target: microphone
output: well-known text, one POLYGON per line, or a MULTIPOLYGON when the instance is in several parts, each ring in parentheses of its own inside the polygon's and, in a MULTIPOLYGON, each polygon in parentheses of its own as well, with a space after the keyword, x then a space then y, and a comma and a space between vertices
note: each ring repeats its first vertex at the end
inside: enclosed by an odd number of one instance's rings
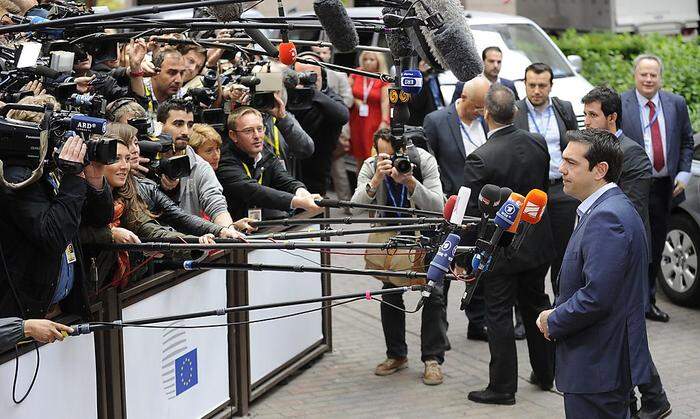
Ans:
POLYGON ((483 72, 483 63, 479 54, 476 49, 473 36, 469 28, 468 22, 465 16, 463 7, 458 0, 424 0, 419 3, 422 7, 416 7, 418 16, 429 23, 436 18, 432 11, 437 10, 444 20, 435 23, 436 28, 421 28, 426 39, 438 61, 445 68, 449 68, 459 80, 465 82, 475 77, 483 72))
MULTIPOLYGON (((427 274, 427 284, 422 293, 420 301, 419 299, 418 307, 422 307, 425 300, 430 297, 432 290, 436 287, 442 287, 444 276, 449 270, 461 238, 454 230, 457 226, 461 225, 471 193, 471 189, 462 186, 453 204, 453 210, 450 215, 449 221, 453 228, 437 251, 429 266, 427 274)), ((454 198, 453 195, 450 199, 454 198)))
POLYGON ((244 30, 247 35, 257 44, 271 57, 275 58, 279 57, 280 52, 262 32, 261 30, 254 28, 245 28, 244 30))
POLYGON ((413 55, 413 48, 409 36, 404 28, 388 28, 392 26, 391 23, 392 17, 387 16, 394 16, 401 11, 397 8, 386 7, 382 9, 382 18, 387 29, 385 33, 387 44, 391 52, 392 57, 396 59, 413 55))
MULTIPOLYGON (((427 40, 419 26, 415 26, 405 30, 411 44, 422 60, 437 72, 441 72, 445 67, 441 64, 433 53, 427 40)), ((411 10, 410 14, 415 14, 415 10, 411 10)))
POLYGON ((294 64, 296 60, 297 55, 297 51, 294 42, 284 42, 279 44, 279 54, 278 58, 281 63, 290 66, 294 64))
MULTIPOLYGON (((210 14, 215 17, 217 21, 224 22, 230 22, 239 20, 243 11, 243 3, 230 3, 230 4, 211 6, 207 8, 210 14)), ((253 28, 244 28, 245 33, 266 52, 269 56, 276 58, 280 55, 278 51, 269 40, 259 29, 253 28)))
POLYGON ((485 233, 489 218, 494 217, 501 202, 500 187, 492 184, 487 184, 482 187, 478 197, 478 206, 482 213, 482 215, 478 229, 478 237, 482 239, 485 233))
POLYGON ((521 217, 524 207, 525 197, 515 192, 511 194, 510 198, 517 202, 519 206, 519 210, 515 220, 513 224, 506 231, 506 232, 515 234, 519 225, 521 217))
POLYGON ((286 68, 282 70, 283 85, 289 89, 294 89, 299 84, 299 80, 298 73, 294 70, 290 68, 286 68))
POLYGON ((511 248, 514 252, 518 251, 525 237, 531 226, 538 223, 542 218, 548 199, 547 194, 539 189, 532 189, 525 198, 520 214, 520 221, 526 223, 523 229, 515 240, 511 244, 511 248))
MULTIPOLYGON (((503 233, 515 224, 517 229, 516 221, 520 208, 520 204, 517 197, 510 196, 497 212, 493 222, 496 224, 496 228, 488 244, 489 248, 494 249, 498 243, 503 233)), ((488 253, 494 253, 492 251, 488 253)))
POLYGON ((418 70, 404 70, 400 76, 400 82, 401 90, 407 93, 412 94, 416 94, 420 93, 423 83, 423 78, 422 73, 418 70))
POLYGON ((353 22, 348 15, 344 6, 340 0, 314 0, 313 8, 315 13, 329 40, 338 52, 352 52, 359 44, 359 39, 357 31, 353 22))

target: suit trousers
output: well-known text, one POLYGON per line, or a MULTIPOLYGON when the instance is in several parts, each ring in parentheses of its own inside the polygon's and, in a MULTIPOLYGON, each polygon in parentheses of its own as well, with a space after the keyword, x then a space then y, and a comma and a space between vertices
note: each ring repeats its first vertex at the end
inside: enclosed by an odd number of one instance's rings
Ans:
POLYGON ((484 285, 480 282, 479 282, 473 294, 469 304, 464 311, 469 321, 468 330, 480 331, 485 325, 485 321, 486 307, 484 295, 484 285))
POLYGON ((554 258, 552 259, 550 277, 554 294, 558 296, 558 277, 561 267, 564 254, 569 240, 573 232, 576 215, 576 209, 580 203, 577 199, 571 197, 565 194, 563 190, 563 183, 560 181, 550 186, 548 193, 547 211, 549 212, 549 218, 553 237, 554 253, 554 258))
POLYGON ((489 388, 497 392, 514 394, 517 390, 517 350, 514 337, 513 308, 517 300, 525 328, 531 367, 539 381, 544 384, 552 384, 554 377, 554 345, 544 337, 535 324, 537 317, 542 310, 551 308, 550 300, 544 290, 544 279, 550 264, 543 264, 538 267, 515 274, 489 275, 483 280, 486 305, 486 323, 491 357, 489 367, 489 388))
POLYGON ((650 190, 649 209, 649 219, 651 231, 651 253, 649 275, 649 303, 655 304, 656 282, 660 268, 660 264, 667 232, 672 199, 673 185, 673 180, 669 177, 653 178, 650 190))
POLYGON ((627 405, 626 394, 630 389, 626 386, 611 392, 591 394, 584 394, 564 393, 564 402, 565 414, 567 419, 621 419, 630 417, 630 413, 627 405))
MULTIPOLYGON (((446 303, 450 284, 449 280, 444 282, 443 290, 434 289, 421 310, 421 329, 420 333, 421 343, 421 360, 424 362, 428 360, 437 360, 441 365, 444 361, 445 352, 451 348, 447 335, 448 322, 447 324, 446 303)), ((399 310, 386 304, 381 304, 380 311, 381 319, 387 350, 386 354, 388 358, 406 357, 408 352, 405 336, 406 322, 406 314, 402 311, 405 307, 402 294, 387 294, 382 296, 382 300, 401 309, 399 310)), ((384 283, 383 289, 395 288, 394 284, 384 283)))
MULTIPOLYGON (((652 410, 656 410, 666 404, 668 400, 661 381, 660 376, 652 359, 650 364, 651 378, 648 383, 640 384, 637 386, 641 395, 641 407, 652 410)), ((636 406, 637 399, 633 390, 630 395, 630 405, 637 407, 636 406)))

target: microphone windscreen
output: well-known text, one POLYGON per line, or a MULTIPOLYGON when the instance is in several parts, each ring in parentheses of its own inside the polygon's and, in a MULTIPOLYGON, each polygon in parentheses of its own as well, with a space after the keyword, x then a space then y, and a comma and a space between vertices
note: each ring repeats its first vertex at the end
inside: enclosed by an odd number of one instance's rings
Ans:
POLYGON ((53 79, 57 78, 61 73, 60 73, 49 67, 41 65, 37 65, 35 68, 35 73, 36 75, 45 77, 53 79))
POLYGON ((451 215, 450 223, 454 225, 461 225, 464 219, 468 203, 471 196, 471 189, 467 187, 463 186, 459 189, 457 201, 454 209, 451 215))
POLYGON ((548 199, 547 195, 544 191, 537 189, 533 189, 528 194, 524 202, 521 217, 521 221, 531 224, 535 224, 540 221, 547 204, 548 199))
POLYGON ((297 51, 294 43, 291 42, 279 43, 279 56, 278 58, 281 63, 290 66, 294 64, 296 60, 297 55, 297 51))
POLYGON ((279 51, 275 47, 269 40, 259 29, 251 28, 245 28, 244 30, 247 35, 257 44, 270 56, 275 58, 279 56, 279 51))
MULTIPOLYGON (((424 35, 434 55, 443 67, 449 69, 461 81, 465 82, 480 74, 483 70, 483 63, 474 43, 474 39, 469 27, 462 4, 457 0, 422 0, 431 12, 439 12, 443 19, 443 24, 439 29, 423 28, 424 35)), ((425 8, 416 6, 418 16, 426 20, 429 15, 425 8)))
POLYGON ((332 199, 324 198, 316 201, 316 204, 321 207, 339 207, 340 205, 339 206, 340 201, 336 199, 332 199))
POLYGON ((507 230, 516 220, 519 210, 520 205, 516 200, 508 199, 499 209, 494 219, 494 223, 503 230, 507 230))
MULTIPOLYGON (((390 49, 392 57, 396 59, 403 57, 410 57, 413 53, 413 48, 411 44, 411 41, 405 29, 401 28, 396 28, 394 29, 387 30, 385 34, 388 48, 390 49)), ((383 16, 389 14, 398 14, 401 10, 394 8, 384 7, 382 11, 383 16)), ((387 25, 387 21, 383 18, 385 25, 387 25)))
POLYGON ((211 6, 210 5, 207 9, 212 16, 216 18, 217 21, 224 22, 230 22, 234 21, 239 20, 242 13, 242 3, 230 3, 230 4, 211 6))
POLYGON ((506 231, 510 233, 516 233, 520 222, 522 212, 524 207, 525 197, 520 194, 516 193, 511 193, 510 199, 518 203, 519 209, 515 220, 513 223, 506 231))
POLYGON ((282 70, 282 78, 284 86, 289 89, 294 89, 299 84, 299 80, 298 73, 294 70, 290 68, 286 68, 282 70))
POLYGON ((501 201, 500 191, 500 187, 492 184, 487 184, 482 187, 479 195, 478 200, 479 207, 482 212, 493 216, 501 201))
POLYGON ((449 220, 451 217, 458 199, 457 195, 451 195, 448 199, 443 209, 443 215, 445 219, 445 220, 449 220))
POLYGON ((413 47, 423 61, 429 65, 433 69, 437 72, 442 72, 444 68, 433 53, 429 44, 426 38, 418 26, 411 28, 407 28, 406 32, 410 40, 413 47))
POLYGON ((500 194, 499 205, 501 205, 507 201, 510 197, 510 196, 513 192, 511 188, 505 187, 501 187, 499 192, 500 194))
POLYGON ((337 51, 342 52, 352 52, 359 44, 359 37, 357 31, 353 22, 348 15, 344 6, 340 0, 314 0, 313 8, 315 13, 329 40, 337 51))

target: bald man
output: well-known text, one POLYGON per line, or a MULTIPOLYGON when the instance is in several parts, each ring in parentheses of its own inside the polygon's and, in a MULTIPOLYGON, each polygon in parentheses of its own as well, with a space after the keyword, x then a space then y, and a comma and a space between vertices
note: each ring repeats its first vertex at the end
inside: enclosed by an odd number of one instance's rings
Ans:
POLYGON ((460 98, 448 107, 432 112, 426 116, 424 123, 425 134, 438 162, 444 193, 448 196, 456 194, 463 182, 464 163, 468 155, 485 142, 488 129, 483 119, 484 98, 490 86, 487 79, 480 76, 465 83, 460 98))
MULTIPOLYGON (((486 78, 479 76, 465 83, 460 97, 456 102, 445 108, 432 112, 425 117, 424 125, 424 131, 438 163, 443 190, 447 196, 456 195, 464 180, 464 167, 467 156, 480 146, 486 142, 488 129, 483 117, 484 101, 490 85, 486 78)), ((466 315, 469 321, 467 331, 467 339, 486 341, 487 337, 485 322, 485 306, 482 287, 478 287, 466 311, 466 315)))

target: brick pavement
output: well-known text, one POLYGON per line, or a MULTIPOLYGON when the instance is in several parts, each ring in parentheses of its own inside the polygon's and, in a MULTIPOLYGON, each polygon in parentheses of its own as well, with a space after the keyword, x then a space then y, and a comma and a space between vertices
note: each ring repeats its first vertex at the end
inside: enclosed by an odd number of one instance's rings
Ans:
MULTIPOLYGON (((458 310, 462 286, 456 283, 449 295, 448 305, 449 337, 453 349, 447 353, 443 369, 445 380, 442 385, 430 387, 421 383, 423 366, 420 360, 420 315, 407 315, 407 341, 409 349, 409 367, 389 377, 376 377, 372 370, 386 355, 379 315, 379 302, 361 301, 333 309, 333 350, 309 367, 252 404, 250 416, 257 418, 303 417, 316 418, 341 417, 364 418, 470 417, 477 418, 563 418, 563 398, 557 393, 540 391, 526 381, 531 371, 525 341, 518 341, 519 380, 516 406, 493 406, 477 404, 467 400, 466 392, 484 388, 488 381, 489 350, 486 342, 475 342, 466 340, 466 320, 463 312, 458 310)), ((700 311, 675 306, 660 292, 659 305, 670 313, 671 322, 667 324, 647 323, 651 350, 673 407, 673 418, 700 418, 700 311)), ((372 278, 347 275, 334 275, 332 285, 334 294, 381 288, 380 282, 372 278)), ((333 256, 332 265, 363 268, 362 257, 333 256)), ((417 295, 405 295, 406 308, 416 307, 417 295)), ((354 236, 354 241, 364 241, 364 236, 354 236)))

